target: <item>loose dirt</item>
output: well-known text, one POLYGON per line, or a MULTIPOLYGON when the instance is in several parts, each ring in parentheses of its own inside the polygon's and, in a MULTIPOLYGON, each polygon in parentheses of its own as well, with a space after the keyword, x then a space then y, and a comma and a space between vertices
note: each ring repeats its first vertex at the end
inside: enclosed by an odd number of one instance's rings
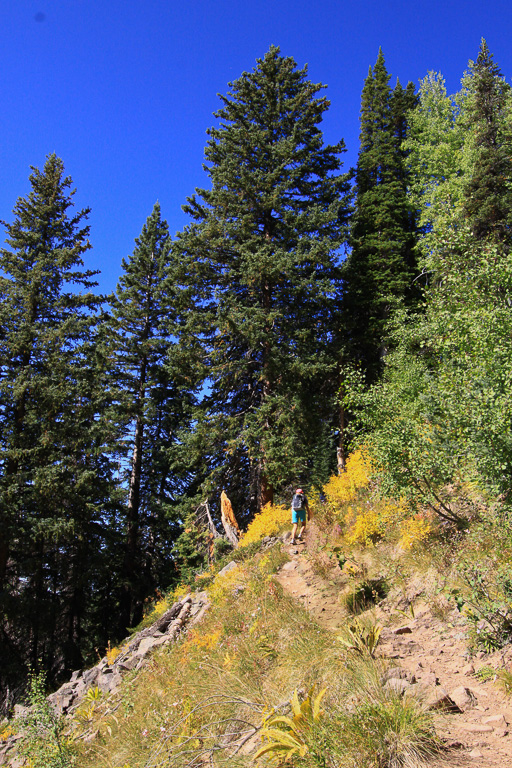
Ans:
MULTIPOLYGON (((440 607, 424 600, 424 585, 419 577, 400 590, 391 593, 372 610, 372 616, 383 628, 376 654, 389 662, 390 667, 397 668, 396 684, 411 693, 416 692, 436 708, 437 732, 448 748, 447 755, 436 765, 488 768, 512 768, 512 698, 507 697, 492 680, 483 681, 475 674, 483 667, 505 668, 512 671, 512 645, 493 655, 476 654, 473 658, 467 648, 467 630, 464 617, 449 606, 440 607), (414 610, 408 615, 405 610, 412 604, 414 610)), ((305 545, 284 545, 291 559, 279 571, 277 578, 284 589, 305 607, 318 624, 334 632, 347 622, 348 615, 339 598, 348 588, 349 578, 320 551, 318 531, 313 524, 307 528, 305 545)))

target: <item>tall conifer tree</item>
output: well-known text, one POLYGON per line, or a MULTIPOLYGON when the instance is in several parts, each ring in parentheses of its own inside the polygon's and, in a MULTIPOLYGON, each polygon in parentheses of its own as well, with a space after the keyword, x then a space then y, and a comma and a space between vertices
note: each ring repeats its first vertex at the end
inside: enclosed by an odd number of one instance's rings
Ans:
POLYGON ((176 448, 179 442, 179 431, 190 424, 194 378, 184 355, 180 355, 178 342, 170 337, 177 331, 177 290, 172 269, 171 242, 167 222, 161 218, 160 204, 156 203, 135 243, 133 254, 122 262, 123 273, 111 302, 112 312, 108 323, 111 353, 111 371, 115 384, 115 402, 110 415, 122 434, 119 447, 127 489, 124 553, 121 566, 122 589, 120 627, 135 626, 142 618, 143 600, 158 586, 168 587, 173 565, 171 551, 177 524, 167 519, 174 501, 181 494, 186 472, 178 467, 176 448))
POLYGON ((0 249, 0 470, 0 587, 4 621, 0 651, 5 667, 20 670, 26 662, 35 667, 42 661, 53 674, 81 663, 83 624, 98 556, 103 546, 102 534, 112 488, 102 420, 103 395, 97 374, 95 346, 97 315, 100 298, 92 293, 94 273, 83 269, 83 254, 90 248, 86 209, 74 213, 72 183, 58 157, 50 154, 42 171, 32 168, 30 193, 16 202, 13 223, 5 223, 8 247, 0 249))
POLYGON ((376 380, 381 370, 386 344, 386 328, 393 298, 409 298, 413 292, 416 263, 415 254, 415 219, 406 194, 407 178, 404 152, 402 143, 407 131, 407 111, 415 105, 414 87, 410 83, 404 91, 399 82, 393 91, 389 85, 390 77, 386 69, 383 55, 380 49, 375 66, 370 69, 362 91, 360 149, 356 171, 356 200, 351 232, 351 252, 346 262, 344 274, 345 282, 344 305, 347 350, 349 360, 361 365, 369 381, 376 380))
POLYGON ((219 126, 211 129, 205 155, 212 189, 200 189, 185 207, 194 221, 180 236, 176 245, 202 293, 193 322, 198 333, 198 316, 204 316, 203 339, 210 383, 203 446, 217 487, 225 486, 238 511, 253 511, 273 498, 274 488, 311 476, 314 460, 325 440, 325 404, 322 400, 320 383, 331 373, 334 357, 331 346, 340 286, 338 252, 345 237, 344 215, 347 207, 347 179, 338 173, 344 145, 325 146, 319 125, 328 106, 327 98, 318 95, 323 87, 308 81, 306 69, 298 69, 293 59, 281 57, 277 47, 272 47, 251 73, 245 73, 233 83, 218 112, 219 126))
POLYGON ((465 195, 464 212, 471 222, 474 235, 479 241, 491 238, 495 241, 510 244, 512 217, 512 131, 510 125, 510 114, 507 103, 510 96, 510 87, 505 81, 498 65, 494 62, 485 40, 482 40, 477 60, 471 66, 470 96, 467 123, 474 138, 475 154, 473 165, 464 189, 465 195))

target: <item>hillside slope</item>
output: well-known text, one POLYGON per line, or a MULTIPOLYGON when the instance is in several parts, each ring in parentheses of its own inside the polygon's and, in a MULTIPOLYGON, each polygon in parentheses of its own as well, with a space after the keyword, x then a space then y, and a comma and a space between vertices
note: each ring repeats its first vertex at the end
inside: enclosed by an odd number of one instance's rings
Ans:
MULTIPOLYGON (((386 573, 389 591, 373 605, 359 606, 357 618, 348 609, 355 582, 350 568, 341 569, 327 554, 321 532, 313 525, 308 528, 306 546, 290 546, 287 537, 265 540, 256 552, 227 567, 204 592, 181 598, 169 611, 123 646, 117 657, 100 661, 102 677, 117 682, 109 690, 98 675, 82 674, 75 679, 92 681, 75 700, 67 699, 64 738, 67 762, 32 762, 34 766, 78 765, 82 768, 197 768, 204 765, 249 766, 261 744, 275 745, 281 730, 294 750, 289 764, 306 768, 359 766, 476 765, 487 768, 512 764, 512 741, 509 735, 512 712, 510 701, 494 682, 489 668, 507 668, 512 658, 511 646, 487 658, 481 653, 469 657, 465 617, 435 592, 435 573, 423 571, 392 581, 386 573), (326 688, 322 701, 323 714, 316 722, 305 717, 295 736, 283 721, 268 732, 269 716, 289 714, 295 690, 297 703, 307 702, 309 689, 314 688, 313 697, 326 688), (383 627, 375 649, 370 639, 372 627, 383 627)), ((379 584, 381 563, 366 561, 352 564, 367 571, 369 583, 379 584)), ((5 750, 0 765, 20 766, 20 760, 5 750)), ((4 738, 4 748, 15 743, 17 736, 4 738)), ((47 746, 53 740, 49 732, 41 734, 47 746)), ((274 748, 266 757, 285 755, 274 748)))

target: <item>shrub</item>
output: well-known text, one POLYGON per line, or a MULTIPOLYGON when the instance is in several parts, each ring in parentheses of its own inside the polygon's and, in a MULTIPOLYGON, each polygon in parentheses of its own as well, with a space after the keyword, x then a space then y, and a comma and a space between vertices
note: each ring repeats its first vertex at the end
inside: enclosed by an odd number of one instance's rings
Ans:
POLYGON ((29 700, 30 708, 29 712, 23 719, 23 736, 18 750, 19 754, 31 768, 68 768, 75 764, 74 753, 69 740, 65 738, 64 733, 65 722, 64 717, 57 715, 46 697, 45 688, 45 673, 31 675, 29 682, 29 700))
POLYGON ((244 547, 251 543, 260 541, 266 536, 278 535, 285 527, 290 525, 291 515, 290 508, 284 505, 275 506, 269 503, 263 507, 262 511, 257 515, 249 525, 247 530, 240 540, 239 546, 244 547))
POLYGON ((380 600, 386 597, 389 589, 384 577, 379 577, 372 579, 368 579, 358 582, 354 582, 353 589, 344 597, 343 601, 346 609, 351 613, 355 614, 363 611, 374 605, 380 600))
POLYGON ((370 476, 372 467, 370 458, 367 452, 363 449, 358 449, 348 457, 345 472, 336 476, 332 476, 328 482, 323 488, 323 492, 326 498, 327 503, 339 510, 344 504, 354 500, 360 490, 368 487, 370 480, 370 476))
POLYGON ((373 768, 377 766, 384 768, 405 768, 415 766, 432 757, 435 752, 439 750, 439 742, 436 737, 431 717, 411 698, 402 699, 395 698, 385 701, 361 703, 353 713, 341 719, 339 737, 346 756, 344 765, 351 768, 373 768))

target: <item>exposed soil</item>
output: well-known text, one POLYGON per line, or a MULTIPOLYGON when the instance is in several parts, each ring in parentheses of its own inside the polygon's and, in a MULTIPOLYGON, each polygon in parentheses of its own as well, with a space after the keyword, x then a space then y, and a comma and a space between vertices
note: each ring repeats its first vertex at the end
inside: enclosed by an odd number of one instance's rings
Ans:
MULTIPOLYGON (((415 692, 436 707, 437 730, 449 749, 447 756, 438 764, 468 768, 473 765, 482 768, 512 768, 512 698, 507 697, 492 680, 482 681, 474 674, 483 666, 512 669, 512 646, 490 656, 479 653, 472 658, 467 648, 467 634, 464 617, 449 606, 433 605, 424 599, 424 582, 419 578, 409 582, 405 588, 391 593, 371 611, 383 628, 376 654, 389 661, 391 666, 398 669, 395 685, 402 686, 406 695, 415 692), (413 612, 408 615, 404 610, 412 604, 413 612)), ((301 603, 321 626, 334 631, 347 621, 347 612, 339 598, 347 588, 348 578, 318 550, 319 534, 313 523, 307 528, 305 544, 284 546, 292 559, 282 567, 276 578, 284 589, 301 603)))

